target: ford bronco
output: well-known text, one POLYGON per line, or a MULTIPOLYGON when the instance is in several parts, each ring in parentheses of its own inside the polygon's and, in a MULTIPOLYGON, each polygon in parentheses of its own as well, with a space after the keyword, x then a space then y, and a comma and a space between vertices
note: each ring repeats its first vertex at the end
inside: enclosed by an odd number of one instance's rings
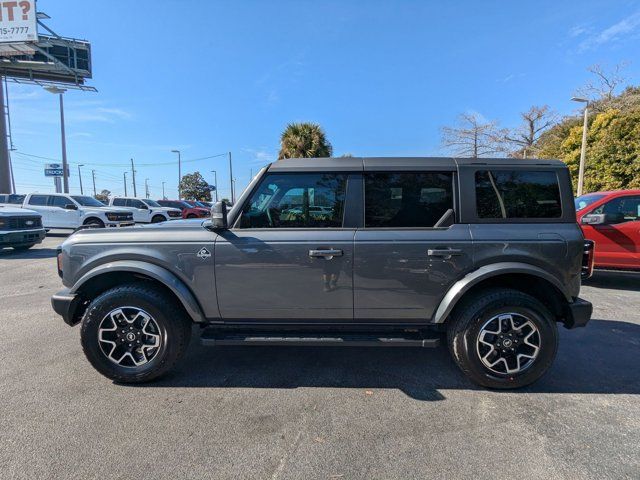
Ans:
POLYGON ((215 204, 210 219, 186 220, 122 230, 84 230, 71 235, 58 250, 58 271, 66 288, 52 297, 53 308, 70 325, 81 323, 81 342, 88 360, 100 373, 118 382, 142 382, 157 378, 172 368, 186 350, 193 324, 201 328, 201 341, 206 345, 287 345, 433 347, 446 342, 458 367, 476 383, 491 388, 516 388, 535 382, 551 366, 558 348, 558 323, 567 328, 582 327, 590 320, 592 305, 579 297, 581 278, 591 274, 594 244, 585 241, 576 217, 569 173, 563 162, 548 160, 421 158, 323 158, 280 160, 263 168, 228 213, 224 202, 215 204))

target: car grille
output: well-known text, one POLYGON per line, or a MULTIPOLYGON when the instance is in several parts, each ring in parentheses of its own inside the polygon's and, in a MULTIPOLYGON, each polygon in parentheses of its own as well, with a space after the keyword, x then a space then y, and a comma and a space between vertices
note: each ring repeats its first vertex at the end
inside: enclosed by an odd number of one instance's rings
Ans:
POLYGON ((21 217, 7 217, 7 225, 9 230, 20 230, 37 229, 42 228, 42 223, 40 217, 30 216, 31 217, 23 216, 25 217, 19 216, 21 217))
POLYGON ((179 217, 181 216, 181 212, 179 211, 168 211, 168 215, 171 217, 179 217))
POLYGON ((110 212, 106 214, 108 220, 111 221, 132 221, 133 219, 133 214, 130 212, 110 212))

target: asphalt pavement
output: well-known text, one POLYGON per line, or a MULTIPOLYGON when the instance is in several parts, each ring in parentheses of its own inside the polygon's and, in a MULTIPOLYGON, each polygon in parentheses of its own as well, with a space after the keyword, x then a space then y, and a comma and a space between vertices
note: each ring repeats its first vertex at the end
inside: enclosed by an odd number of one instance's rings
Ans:
POLYGON ((582 296, 595 304, 594 318, 586 328, 569 331, 563 328, 557 361, 543 379, 527 389, 510 392, 489 391, 474 386, 458 371, 445 348, 427 349, 308 348, 290 347, 201 347, 195 331, 187 356, 173 373, 158 382, 139 386, 120 386, 99 375, 84 358, 79 341, 79 329, 66 326, 50 307, 50 296, 62 287, 55 266, 55 248, 64 237, 47 237, 43 244, 25 252, 0 250, 0 478, 128 479, 227 478, 249 479, 462 478, 564 478, 573 479, 640 478, 640 274, 598 272, 583 288, 582 296))

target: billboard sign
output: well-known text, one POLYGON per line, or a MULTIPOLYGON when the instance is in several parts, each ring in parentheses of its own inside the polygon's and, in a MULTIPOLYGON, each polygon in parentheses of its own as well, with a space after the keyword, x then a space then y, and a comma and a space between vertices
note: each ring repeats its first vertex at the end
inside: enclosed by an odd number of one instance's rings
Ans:
POLYGON ((37 30, 36 7, 36 0, 25 0, 17 1, 0 1, 0 43, 23 42, 34 42, 38 40, 37 30))
MULTIPOLYGON (((54 163, 50 164, 45 164, 45 166, 44 173, 46 177, 62 177, 63 175, 63 168, 62 164, 57 164, 54 163)), ((69 169, 67 165, 67 176, 69 176, 69 169)))

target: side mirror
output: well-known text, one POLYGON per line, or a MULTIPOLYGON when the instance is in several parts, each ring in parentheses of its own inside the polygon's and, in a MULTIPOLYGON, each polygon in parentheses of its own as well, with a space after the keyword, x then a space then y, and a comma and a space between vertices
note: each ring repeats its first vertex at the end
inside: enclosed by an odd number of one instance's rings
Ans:
POLYGON ((219 230, 224 230, 228 229, 227 214, 227 206, 225 202, 219 201, 214 204, 211 210, 211 214, 212 228, 219 230))
POLYGON ((587 225, 604 225, 620 223, 624 221, 624 217, 622 213, 616 213, 612 214, 588 214, 582 217, 581 223, 587 225))
POLYGON ((64 209, 69 210, 78 210, 78 209, 77 205, 73 204, 69 203, 71 204, 66 204, 64 207, 64 209))

